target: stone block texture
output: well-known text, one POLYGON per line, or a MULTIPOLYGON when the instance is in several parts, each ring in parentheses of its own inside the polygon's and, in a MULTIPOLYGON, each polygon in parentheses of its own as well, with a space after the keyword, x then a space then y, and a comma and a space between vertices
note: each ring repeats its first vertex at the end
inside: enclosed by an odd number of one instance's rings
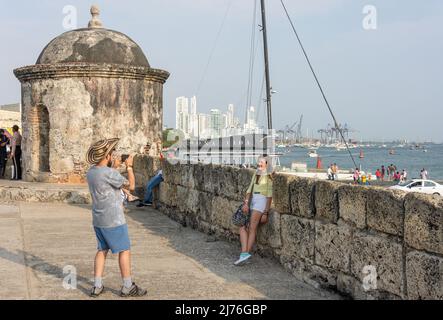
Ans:
POLYGON ((405 242, 411 247, 420 250, 424 250, 442 255, 443 255, 443 198, 436 196, 433 197, 425 195, 413 193, 406 196, 405 207, 406 211, 405 224, 405 242))
POLYGON ((369 228, 382 232, 398 236, 403 236, 404 210, 404 199, 405 193, 400 191, 381 189, 383 188, 371 188, 366 191, 367 197, 367 223, 369 228))
POLYGON ((349 185, 343 185, 338 188, 339 208, 339 218, 340 218, 349 223, 350 223, 360 229, 366 228, 366 221, 367 189, 359 186, 349 185))

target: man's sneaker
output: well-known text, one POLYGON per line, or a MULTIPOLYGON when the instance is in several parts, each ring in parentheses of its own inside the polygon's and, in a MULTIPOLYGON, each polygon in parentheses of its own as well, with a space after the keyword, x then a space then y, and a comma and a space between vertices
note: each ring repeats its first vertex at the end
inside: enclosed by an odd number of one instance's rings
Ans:
POLYGON ((148 206, 152 206, 152 203, 149 203, 141 202, 135 206, 138 208, 146 207, 148 206))
POLYGON ((240 253, 240 258, 233 264, 237 266, 238 266, 242 265, 252 257, 252 255, 248 253, 242 253, 241 255, 240 253))
POLYGON ((134 282, 131 287, 132 288, 127 288, 123 286, 120 293, 121 297, 139 297, 143 296, 147 294, 147 290, 138 287, 134 282))
POLYGON ((103 294, 104 288, 104 286, 103 286, 100 288, 98 288, 94 286, 91 291, 90 296, 96 298, 94 297, 98 297, 102 292, 103 294))

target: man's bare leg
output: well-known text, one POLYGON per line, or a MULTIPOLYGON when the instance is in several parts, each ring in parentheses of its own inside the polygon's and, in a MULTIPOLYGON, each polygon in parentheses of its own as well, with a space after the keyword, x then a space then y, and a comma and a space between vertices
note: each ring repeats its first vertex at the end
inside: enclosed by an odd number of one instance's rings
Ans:
POLYGON ((104 274, 105 263, 108 251, 104 251, 97 251, 94 262, 94 276, 95 282, 94 286, 98 288, 100 288, 103 286, 102 282, 103 272, 104 274))
POLYGON ((121 275, 123 279, 132 277, 131 276, 131 255, 130 250, 125 250, 127 251, 120 252, 119 255, 119 265, 121 273, 121 275))

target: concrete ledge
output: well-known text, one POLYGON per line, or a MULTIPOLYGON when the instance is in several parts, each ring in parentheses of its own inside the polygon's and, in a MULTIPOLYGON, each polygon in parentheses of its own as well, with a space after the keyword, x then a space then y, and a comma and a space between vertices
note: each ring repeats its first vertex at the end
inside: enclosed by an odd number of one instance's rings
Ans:
POLYGON ((0 201, 6 202, 11 201, 38 202, 66 203, 73 204, 91 204, 92 202, 88 188, 86 185, 64 185, 60 184, 38 183, 15 181, 0 180, 0 201))

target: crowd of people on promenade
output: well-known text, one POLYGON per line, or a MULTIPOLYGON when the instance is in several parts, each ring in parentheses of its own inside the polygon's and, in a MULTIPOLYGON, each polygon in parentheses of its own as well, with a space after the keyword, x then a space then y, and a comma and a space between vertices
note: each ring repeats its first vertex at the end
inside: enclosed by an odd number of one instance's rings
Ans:
POLYGON ((12 171, 11 174, 11 180, 22 180, 22 166, 21 162, 22 156, 22 137, 20 133, 20 129, 16 124, 12 128, 12 134, 6 129, 0 129, 0 179, 4 179, 6 174, 8 159, 11 160, 12 171))
POLYGON ((404 169, 400 172, 397 168, 397 166, 393 164, 388 165, 390 166, 385 167, 383 164, 380 169, 378 167, 375 174, 378 181, 390 181, 401 182, 406 181, 408 176, 408 172, 404 169))
MULTIPOLYGON (((381 167, 376 169, 375 173, 376 181, 385 182, 385 181, 394 182, 399 182, 397 183, 406 182, 408 179, 409 175, 406 169, 398 170, 396 164, 390 164, 389 166, 381 165, 381 167)), ((354 183, 357 184, 369 185, 372 179, 372 173, 364 173, 358 168, 354 169, 353 177, 354 183)), ((420 172, 419 177, 424 180, 427 180, 429 177, 428 171, 424 168, 420 172)), ((328 167, 328 180, 333 169, 329 168, 328 167)))

